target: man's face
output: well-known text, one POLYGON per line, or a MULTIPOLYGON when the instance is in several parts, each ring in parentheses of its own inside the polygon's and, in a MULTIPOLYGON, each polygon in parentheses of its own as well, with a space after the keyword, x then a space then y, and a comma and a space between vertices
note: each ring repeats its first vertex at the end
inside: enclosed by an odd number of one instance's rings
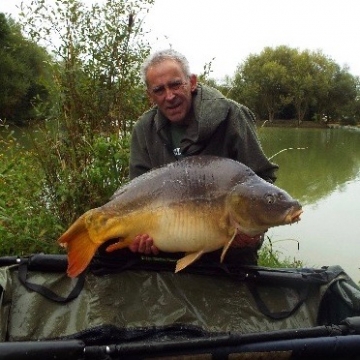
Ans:
POLYGON ((160 63, 149 67, 147 73, 147 90, 150 98, 158 107, 164 116, 172 122, 181 123, 183 122, 190 111, 192 103, 192 92, 196 89, 197 83, 197 79, 195 75, 191 75, 190 78, 184 74, 180 66, 176 61, 170 60, 165 60, 160 63))

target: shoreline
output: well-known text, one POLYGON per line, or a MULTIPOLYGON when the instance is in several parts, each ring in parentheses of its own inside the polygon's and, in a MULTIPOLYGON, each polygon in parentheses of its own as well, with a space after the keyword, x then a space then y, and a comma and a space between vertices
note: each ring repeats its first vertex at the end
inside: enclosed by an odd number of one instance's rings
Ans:
POLYGON ((321 128, 323 129, 331 127, 330 125, 334 125, 336 124, 331 124, 321 123, 313 121, 302 121, 299 125, 297 120, 275 120, 271 122, 267 120, 257 120, 256 123, 257 127, 261 128, 262 127, 273 127, 294 128, 321 128))
POLYGON ((265 127, 282 128, 302 128, 307 129, 305 128, 324 129, 348 129, 358 131, 360 131, 360 124, 356 125, 349 125, 341 124, 337 122, 324 123, 324 122, 320 123, 313 121, 302 121, 299 126, 297 120, 275 120, 271 123, 267 120, 260 120, 262 121, 257 120, 256 125, 258 129, 265 127))

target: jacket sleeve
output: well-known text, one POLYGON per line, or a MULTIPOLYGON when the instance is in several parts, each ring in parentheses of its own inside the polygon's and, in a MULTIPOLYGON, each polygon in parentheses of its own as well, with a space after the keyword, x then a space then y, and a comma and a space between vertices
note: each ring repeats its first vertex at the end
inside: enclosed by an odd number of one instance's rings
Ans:
POLYGON ((130 160, 129 169, 130 179, 134 179, 134 178, 139 176, 148 171, 152 168, 151 162, 146 145, 146 140, 143 134, 144 130, 139 121, 134 125, 131 138, 130 155, 130 160))
POLYGON ((269 161, 262 148, 257 132, 255 120, 255 114, 245 106, 238 104, 234 108, 233 106, 230 116, 230 121, 234 137, 234 142, 233 140, 234 147, 235 159, 246 164, 248 166, 259 176, 265 180, 273 183, 277 179, 275 174, 279 166, 269 161))

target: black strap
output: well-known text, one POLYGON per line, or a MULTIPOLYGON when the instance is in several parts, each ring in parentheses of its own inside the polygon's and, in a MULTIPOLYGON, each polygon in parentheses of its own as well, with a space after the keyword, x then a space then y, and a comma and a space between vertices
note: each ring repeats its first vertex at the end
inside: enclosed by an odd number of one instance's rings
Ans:
POLYGON ((309 293, 309 284, 304 284, 298 288, 299 299, 292 309, 285 311, 275 312, 271 312, 259 294, 257 285, 252 282, 247 282, 248 289, 249 289, 257 305, 259 310, 265 315, 272 319, 277 320, 284 319, 292 315, 304 302, 307 298, 309 293))
POLYGON ((52 301, 60 303, 67 303, 78 297, 84 285, 85 281, 85 275, 84 273, 79 276, 75 285, 67 297, 60 296, 48 288, 41 285, 32 283, 27 280, 28 266, 28 260, 23 260, 20 264, 18 270, 18 278, 22 285, 28 289, 35 292, 40 294, 46 298, 52 301))

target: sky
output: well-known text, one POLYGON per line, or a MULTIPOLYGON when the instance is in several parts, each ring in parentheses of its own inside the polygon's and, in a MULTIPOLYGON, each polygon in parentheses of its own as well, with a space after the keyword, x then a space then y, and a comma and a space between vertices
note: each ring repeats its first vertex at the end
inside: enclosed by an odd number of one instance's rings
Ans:
MULTIPOLYGON (((205 65, 211 62, 211 77, 217 80, 223 79, 226 75, 233 76, 238 65, 244 62, 250 54, 260 54, 265 47, 275 47, 283 45, 300 50, 320 51, 342 67, 348 66, 351 75, 360 76, 360 0, 169 0, 156 0, 144 20, 145 27, 151 31, 148 36, 153 51, 170 47, 181 52, 188 58, 192 72, 201 74, 205 65)), ((29 3, 33 0, 0 0, 0 11, 10 14, 16 18, 17 7, 22 2, 29 3)), ((98 2, 104 0, 81 0, 86 3, 98 2)))

